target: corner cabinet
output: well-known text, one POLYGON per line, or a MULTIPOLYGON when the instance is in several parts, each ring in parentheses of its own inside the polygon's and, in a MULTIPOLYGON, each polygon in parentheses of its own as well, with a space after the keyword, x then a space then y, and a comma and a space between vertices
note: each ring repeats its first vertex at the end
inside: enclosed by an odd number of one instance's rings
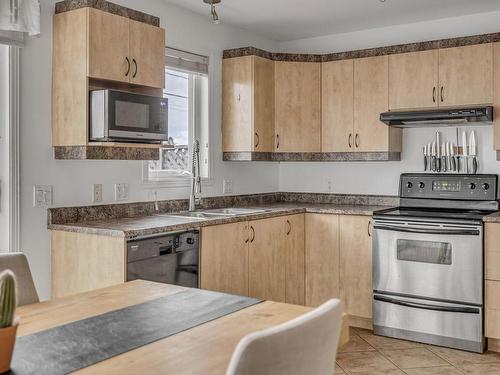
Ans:
POLYGON ((319 63, 309 62, 299 62, 275 61, 275 121, 276 129, 275 152, 319 152, 321 147, 321 68, 319 63))
POLYGON ((201 288, 287 303, 304 304, 304 214, 298 214, 243 222, 205 227, 201 229, 201 255, 200 284, 201 288))
POLYGON ((89 142, 89 92, 94 89, 112 89, 161 97, 165 81, 165 29, 90 7, 85 7, 54 14, 53 27, 52 144, 55 148, 56 158, 137 159, 153 160, 158 158, 160 145, 120 144, 105 142, 89 142), (118 151, 114 154, 109 150, 114 148, 118 151))
POLYGON ((223 152, 273 152, 274 143, 274 61, 256 56, 244 56, 222 60, 222 112, 223 152))

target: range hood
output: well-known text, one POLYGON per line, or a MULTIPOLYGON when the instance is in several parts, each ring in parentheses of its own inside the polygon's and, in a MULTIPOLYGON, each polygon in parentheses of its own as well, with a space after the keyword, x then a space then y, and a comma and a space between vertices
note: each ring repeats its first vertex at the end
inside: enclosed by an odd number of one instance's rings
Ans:
POLYGON ((480 107, 471 107, 448 109, 418 110, 419 111, 396 111, 381 113, 380 120, 390 126, 405 128, 416 127, 454 126, 461 125, 472 125, 491 124, 493 120, 493 106, 482 106, 480 107))

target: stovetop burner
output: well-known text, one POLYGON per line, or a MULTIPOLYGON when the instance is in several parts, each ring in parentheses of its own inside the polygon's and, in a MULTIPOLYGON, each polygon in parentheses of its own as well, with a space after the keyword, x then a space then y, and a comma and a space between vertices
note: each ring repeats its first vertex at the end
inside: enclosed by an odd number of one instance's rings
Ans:
POLYGON ((380 217, 382 216, 386 218, 415 218, 419 219, 426 218, 440 219, 461 220, 467 220, 482 221, 483 217, 492 213, 491 211, 473 210, 447 209, 433 209, 419 208, 397 207, 374 212, 374 218, 380 217))

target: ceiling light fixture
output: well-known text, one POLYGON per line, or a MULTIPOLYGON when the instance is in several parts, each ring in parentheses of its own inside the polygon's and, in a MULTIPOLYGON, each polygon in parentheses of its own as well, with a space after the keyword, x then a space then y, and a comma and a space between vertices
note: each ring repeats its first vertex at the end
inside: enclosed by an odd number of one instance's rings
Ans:
POLYGON ((211 7, 211 11, 212 23, 215 24, 220 24, 220 20, 218 14, 217 15, 215 4, 218 4, 222 1, 220 0, 203 0, 204 2, 205 3, 210 5, 211 7))

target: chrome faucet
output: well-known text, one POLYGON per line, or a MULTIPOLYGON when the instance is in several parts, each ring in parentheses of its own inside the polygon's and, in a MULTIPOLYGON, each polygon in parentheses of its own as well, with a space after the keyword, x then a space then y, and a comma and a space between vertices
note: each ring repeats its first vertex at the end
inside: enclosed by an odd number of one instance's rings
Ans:
POLYGON ((189 200, 189 211, 196 211, 196 205, 201 204, 201 187, 200 164, 200 148, 199 141, 195 140, 193 144, 192 168, 191 173, 191 190, 189 200))

